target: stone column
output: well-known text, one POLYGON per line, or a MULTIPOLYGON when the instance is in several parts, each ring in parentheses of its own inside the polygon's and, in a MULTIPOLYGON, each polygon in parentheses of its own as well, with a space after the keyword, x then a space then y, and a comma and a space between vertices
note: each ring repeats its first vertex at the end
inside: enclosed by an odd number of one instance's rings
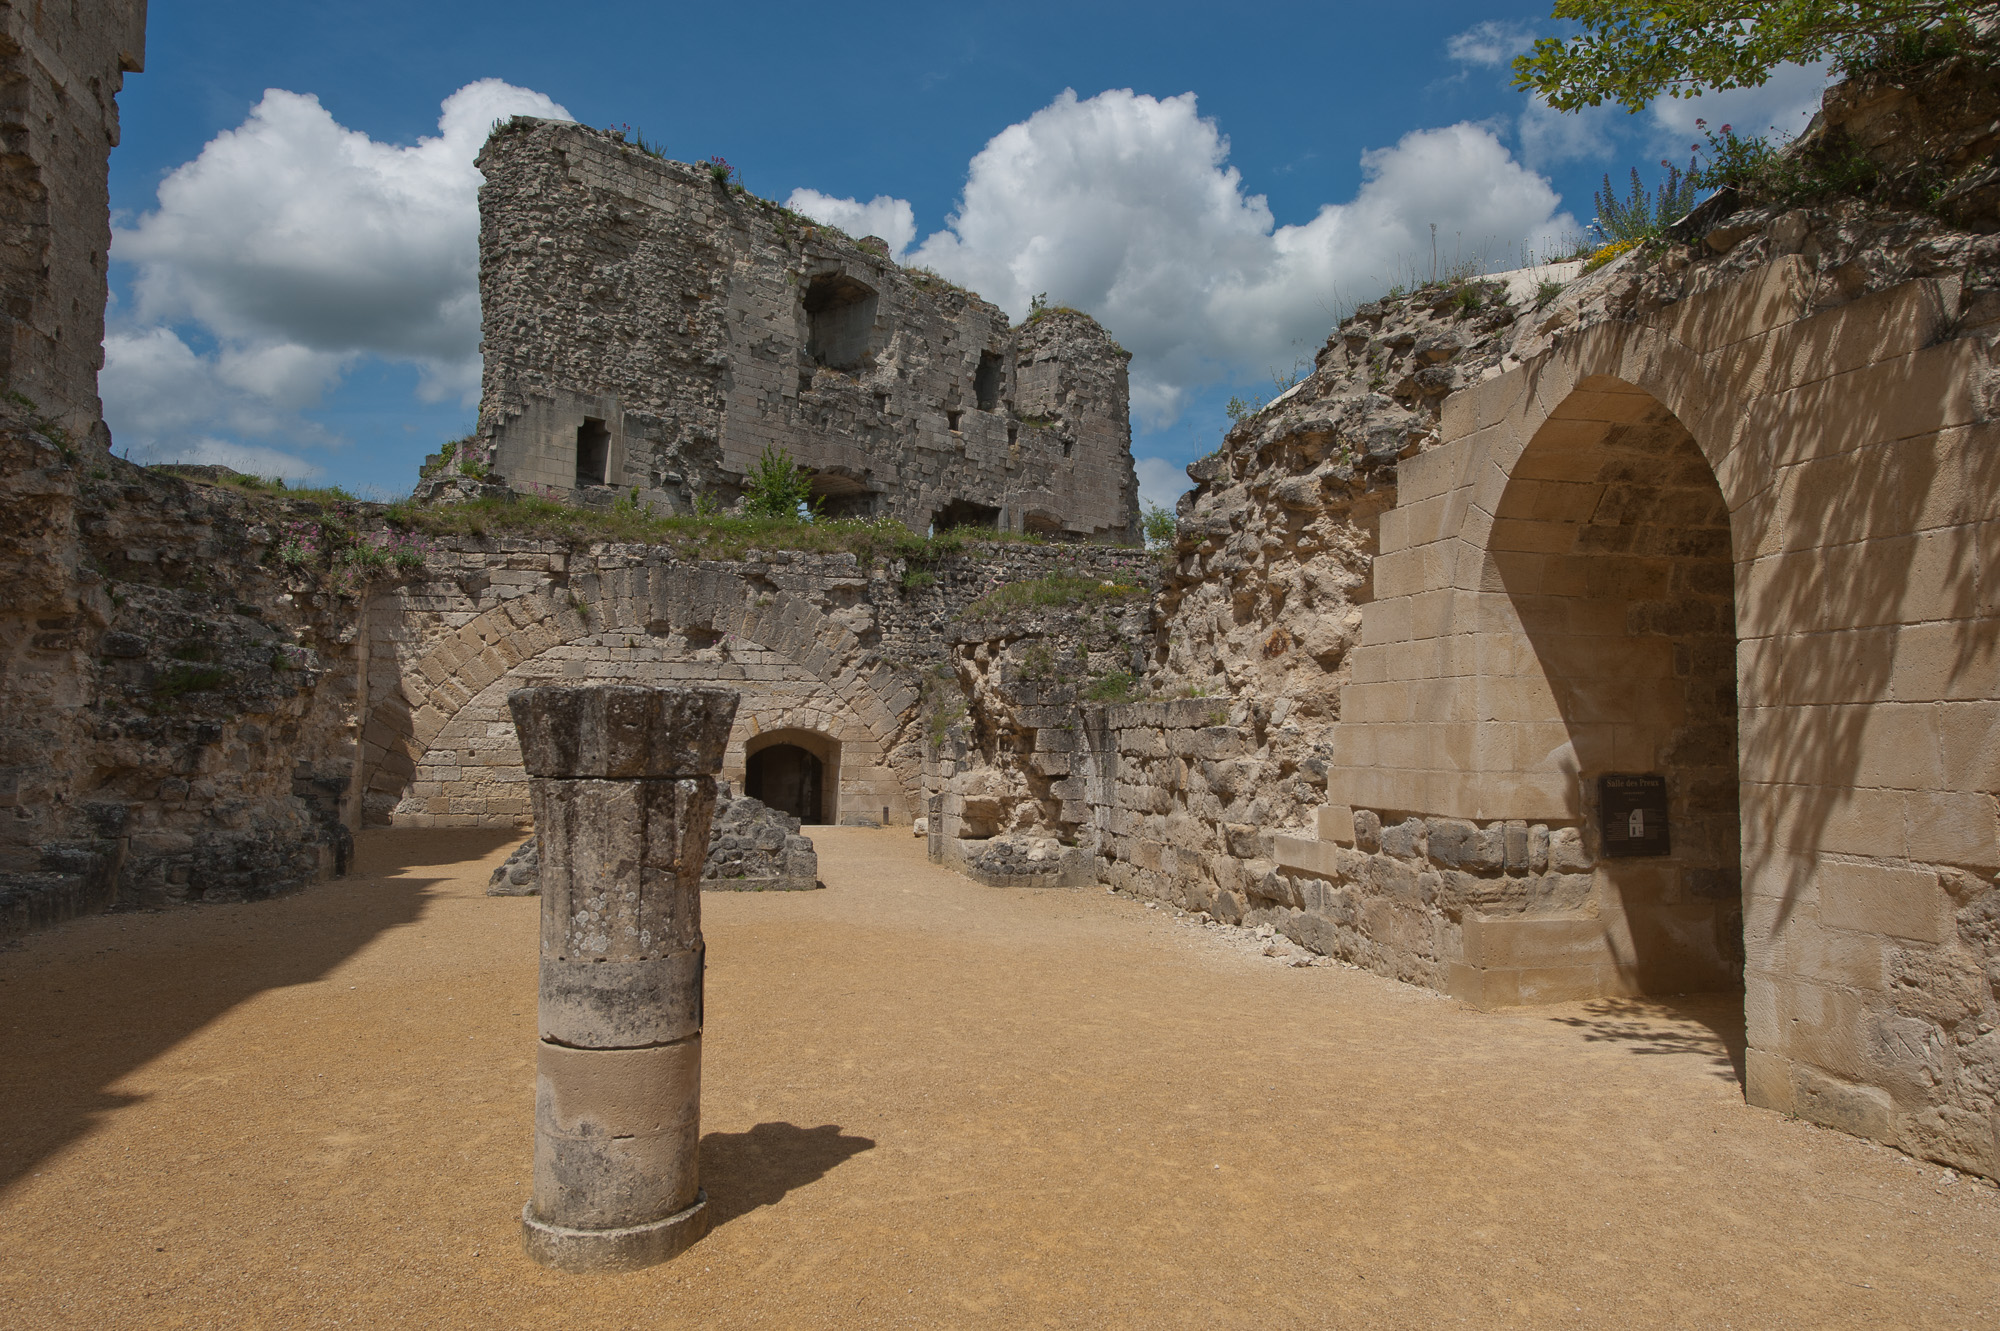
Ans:
POLYGON ((669 1259, 700 1238, 708 1224, 697 1172, 703 965, 699 899, 718 771, 738 702, 735 691, 594 685, 529 687, 509 695, 527 773, 540 850, 541 912, 539 1022, 533 1191, 522 1217, 526 1249, 538 1262, 572 1271, 635 1269, 669 1259))

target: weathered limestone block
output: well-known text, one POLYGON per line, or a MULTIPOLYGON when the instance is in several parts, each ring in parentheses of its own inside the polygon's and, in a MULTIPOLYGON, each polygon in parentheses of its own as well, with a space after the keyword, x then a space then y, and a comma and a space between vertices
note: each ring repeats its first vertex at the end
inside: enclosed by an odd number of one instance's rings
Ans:
POLYGON ((731 690, 598 686, 534 686, 508 695, 528 774, 538 833, 542 895, 541 968, 533 1194, 523 1213, 524 1244, 535 1260, 572 1271, 633 1269, 668 1259, 701 1237, 708 1222, 698 1178, 703 953, 698 896, 719 767, 738 702, 731 690))

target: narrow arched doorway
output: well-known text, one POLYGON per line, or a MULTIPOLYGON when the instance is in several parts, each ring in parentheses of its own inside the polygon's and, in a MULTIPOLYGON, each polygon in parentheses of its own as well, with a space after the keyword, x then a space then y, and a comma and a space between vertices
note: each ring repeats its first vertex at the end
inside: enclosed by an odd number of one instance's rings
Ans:
POLYGON ((817 731, 787 728, 770 731, 749 738, 745 744, 744 793, 811 825, 827 825, 839 822, 841 742, 817 731))
POLYGON ((793 744, 776 744, 749 756, 746 763, 745 793, 771 807, 799 818, 802 823, 819 824, 822 798, 823 765, 818 757, 793 744))
POLYGON ((1553 413, 1518 457, 1493 515, 1489 551, 1546 684, 1514 698, 1496 694, 1492 706, 1542 708, 1551 698, 1561 725, 1549 738, 1568 747, 1594 901, 1616 970, 1605 990, 1635 994, 1742 993, 1744 959, 1739 803, 1736 623, 1730 516, 1712 469, 1686 426, 1657 399, 1625 382, 1602 377, 1583 384, 1553 413))

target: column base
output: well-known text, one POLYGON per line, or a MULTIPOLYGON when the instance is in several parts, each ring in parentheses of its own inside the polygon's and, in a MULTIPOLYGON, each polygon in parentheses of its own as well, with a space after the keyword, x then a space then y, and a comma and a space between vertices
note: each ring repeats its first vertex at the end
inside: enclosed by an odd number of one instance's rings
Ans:
POLYGON ((706 1234, 710 1221, 705 1192, 699 1191, 693 1205, 668 1217, 641 1225, 603 1230, 573 1229, 541 1221, 532 1215, 532 1202, 524 1206, 522 1219, 524 1246, 528 1255, 539 1263, 567 1272, 632 1271, 665 1262, 688 1248, 706 1234))

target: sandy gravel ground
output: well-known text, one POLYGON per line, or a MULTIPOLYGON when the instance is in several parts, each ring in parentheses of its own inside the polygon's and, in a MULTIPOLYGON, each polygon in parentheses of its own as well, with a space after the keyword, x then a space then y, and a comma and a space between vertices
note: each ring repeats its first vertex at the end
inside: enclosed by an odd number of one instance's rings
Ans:
POLYGON ((826 892, 710 896, 703 1175, 719 1224, 675 1263, 634 1275, 580 1279, 540 1270, 520 1255, 517 1218, 528 1184, 537 901, 481 895, 507 845, 486 834, 397 832, 364 837, 361 875, 276 902, 78 920, 0 954, 0 1327, 1435 1327, 1980 1327, 2000 1324, 2000 1193, 1990 1186, 1741 1103, 1730 1004, 1595 1004, 1495 1016, 1343 967, 1290 965, 1259 941, 1102 892, 992 890, 931 868, 906 830, 817 829, 826 892))

